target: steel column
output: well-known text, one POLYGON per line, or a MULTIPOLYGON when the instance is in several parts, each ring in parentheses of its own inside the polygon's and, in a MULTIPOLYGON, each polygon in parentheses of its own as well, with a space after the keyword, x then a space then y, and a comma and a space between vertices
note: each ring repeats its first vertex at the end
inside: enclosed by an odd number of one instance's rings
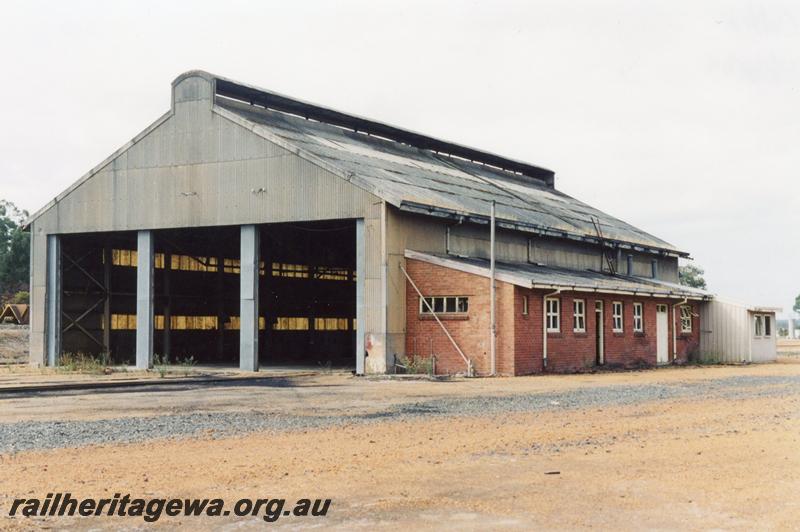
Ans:
POLYGON ((52 366, 57 365, 61 350, 61 301, 62 297, 61 288, 61 244, 59 235, 47 235, 47 276, 46 283, 47 335, 46 339, 47 359, 47 365, 52 366))
POLYGON ((137 292, 136 335, 136 365, 138 369, 148 369, 152 367, 153 359, 154 305, 153 289, 154 265, 154 248, 153 235, 151 231, 139 231, 137 249, 137 292))
POLYGON ((169 361, 171 357, 171 310, 172 306, 171 293, 171 285, 172 253, 165 254, 164 277, 164 293, 165 297, 164 310, 163 347, 163 356, 169 361))
POLYGON ((103 250, 104 281, 105 293, 103 311, 103 341, 106 357, 110 362, 111 350, 110 344, 111 338, 111 277, 113 254, 113 249, 107 246, 103 250))
POLYGON ((240 347, 239 366, 242 371, 258 371, 259 363, 259 272, 260 252, 260 234, 259 227, 255 225, 242 225, 241 229, 240 252, 240 347))
POLYGON ((363 218, 356 220, 356 334, 356 373, 362 376, 365 372, 365 332, 366 318, 365 289, 366 267, 366 251, 365 224, 363 218))

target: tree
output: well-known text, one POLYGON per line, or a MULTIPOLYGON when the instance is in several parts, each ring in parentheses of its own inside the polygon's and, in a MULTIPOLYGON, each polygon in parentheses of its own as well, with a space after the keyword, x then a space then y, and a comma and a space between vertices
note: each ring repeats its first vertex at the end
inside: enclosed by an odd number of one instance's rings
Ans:
POLYGON ((797 297, 796 295, 795 302, 793 308, 794 312, 799 313, 800 313, 800 295, 798 295, 797 297))
POLYGON ((28 216, 28 212, 20 209, 12 203, 5 200, 0 200, 0 295, 27 289, 29 281, 30 234, 22 230, 21 224, 28 216))
POLYGON ((704 277, 704 269, 691 264, 689 265, 683 265, 679 267, 679 280, 681 285, 688 286, 693 288, 706 289, 707 285, 704 277))

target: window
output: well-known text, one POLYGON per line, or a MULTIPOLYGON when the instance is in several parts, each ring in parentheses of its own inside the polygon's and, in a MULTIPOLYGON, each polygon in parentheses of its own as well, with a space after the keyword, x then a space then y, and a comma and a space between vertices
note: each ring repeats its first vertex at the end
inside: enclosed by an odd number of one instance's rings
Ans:
POLYGON ((770 337, 771 335, 771 317, 767 315, 764 315, 764 336, 766 337, 770 337))
POLYGON ((431 314, 430 307, 435 314, 464 314, 468 312, 468 297, 460 296, 433 296, 420 299, 420 314, 431 314))
POLYGON ((612 328, 613 332, 623 332, 623 302, 612 302, 612 328))
POLYGON ((643 305, 640 303, 633 303, 633 328, 634 332, 644 332, 643 325, 643 305))
POLYGON ((759 337, 763 336, 764 329, 763 322, 763 316, 761 315, 755 315, 755 337, 759 337))
POLYGON ((313 273, 313 278, 326 280, 347 281, 350 277, 350 272, 347 268, 323 266, 317 266, 313 273))
POLYGON ((522 296, 522 314, 524 315, 528 315, 529 313, 528 303, 529 304, 528 296, 522 296))
POLYGON ((273 319, 272 330, 279 331, 284 331, 309 330, 309 319, 306 317, 277 317, 273 319))
POLYGON ((546 301, 546 324, 547 332, 560 332, 560 299, 548 298, 546 301))
POLYGON ((314 318, 314 329, 318 331, 345 331, 349 330, 349 319, 345 318, 318 318, 314 318))
POLYGON ((681 329, 682 333, 692 333, 692 307, 687 305, 681 307, 680 311, 681 329))
POLYGON ((282 263, 272 262, 272 276, 275 277, 300 278, 309 278, 309 269, 307 265, 282 263))
POLYGON ((573 301, 573 311, 574 309, 573 328, 574 332, 585 332, 585 301, 583 300, 577 299, 573 301))

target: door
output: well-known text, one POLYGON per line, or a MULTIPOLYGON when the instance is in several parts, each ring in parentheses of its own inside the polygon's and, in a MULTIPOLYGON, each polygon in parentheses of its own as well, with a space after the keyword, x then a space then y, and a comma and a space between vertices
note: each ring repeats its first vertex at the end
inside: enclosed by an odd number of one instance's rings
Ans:
POLYGON ((657 364, 669 364, 668 347, 668 316, 667 305, 657 305, 657 318, 656 322, 657 328, 657 364))
POLYGON ((596 365, 604 365, 604 337, 603 314, 603 301, 595 301, 595 324, 596 346, 596 365))

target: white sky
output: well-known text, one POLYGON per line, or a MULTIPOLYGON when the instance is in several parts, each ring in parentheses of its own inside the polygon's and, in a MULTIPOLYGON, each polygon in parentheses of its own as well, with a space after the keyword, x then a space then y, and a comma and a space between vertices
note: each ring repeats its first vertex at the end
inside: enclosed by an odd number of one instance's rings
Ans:
POLYGON ((557 188, 691 252, 714 293, 755 304, 781 306, 787 313, 800 289, 800 180, 800 2, 675 1, 403 2, 169 2, 163 1, 73 2, 4 2, 0 22, 2 125, 0 129, 0 195, 33 212, 169 109, 170 83, 182 71, 198 68, 304 99, 555 169, 557 188))

